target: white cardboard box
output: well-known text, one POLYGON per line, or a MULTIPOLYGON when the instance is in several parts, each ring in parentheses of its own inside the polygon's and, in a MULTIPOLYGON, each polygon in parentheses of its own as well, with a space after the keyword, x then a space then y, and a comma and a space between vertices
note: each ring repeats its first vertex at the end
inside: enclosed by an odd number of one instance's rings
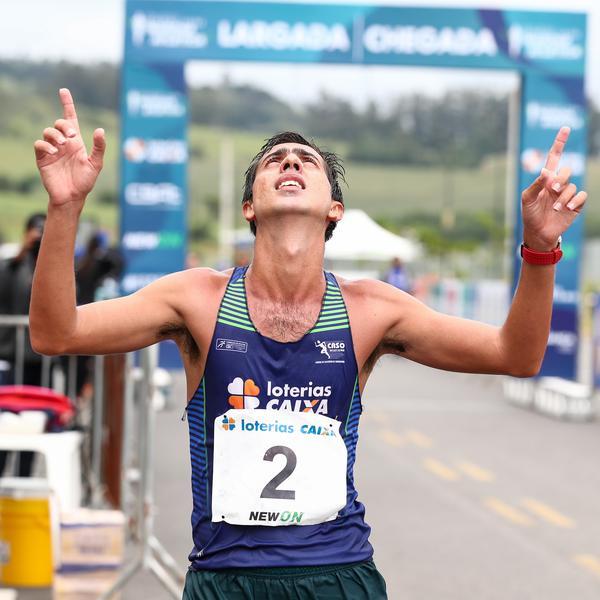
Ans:
POLYGON ((123 564, 125 518, 122 512, 109 510, 78 509, 61 515, 60 524, 60 538, 59 569, 61 573, 67 573, 73 570, 82 571, 94 571, 119 568, 123 564))

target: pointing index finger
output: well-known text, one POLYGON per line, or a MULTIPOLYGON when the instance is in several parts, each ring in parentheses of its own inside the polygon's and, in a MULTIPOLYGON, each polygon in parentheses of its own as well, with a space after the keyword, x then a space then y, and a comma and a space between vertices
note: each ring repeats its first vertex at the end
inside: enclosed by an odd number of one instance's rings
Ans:
POLYGON ((549 151, 545 165, 545 168, 553 172, 557 170, 566 143, 570 134, 570 127, 564 126, 560 128, 560 129, 549 151))
POLYGON ((63 106, 63 112, 64 118, 73 121, 77 124, 77 115, 74 104, 72 96, 70 92, 67 88, 60 88, 59 93, 60 99, 63 106))

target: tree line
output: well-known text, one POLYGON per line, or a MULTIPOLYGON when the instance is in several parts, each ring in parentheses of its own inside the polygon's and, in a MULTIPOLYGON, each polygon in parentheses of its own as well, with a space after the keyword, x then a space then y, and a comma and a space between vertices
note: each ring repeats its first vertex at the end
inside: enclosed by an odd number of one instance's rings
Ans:
MULTIPOLYGON (((276 131, 294 129, 319 139, 341 140, 346 143, 346 158, 357 162, 383 164, 435 165, 474 167, 487 156, 506 151, 508 115, 508 99, 491 93, 467 91, 453 91, 436 98, 418 94, 397 97, 385 110, 373 103, 362 109, 355 108, 348 100, 323 93, 318 100, 297 109, 263 90, 247 85, 235 85, 225 80, 219 86, 192 88, 189 95, 191 121, 198 124, 220 126, 253 131, 276 131)), ((117 65, 106 63, 83 65, 67 62, 35 62, 12 60, 0 62, 0 103, 5 110, 0 112, 0 132, 10 132, 12 115, 17 114, 10 109, 28 110, 30 118, 45 110, 42 99, 52 99, 59 87, 69 87, 80 105, 117 111, 119 104, 120 71, 117 65)), ((600 156, 600 111, 590 103, 589 136, 589 152, 600 156)))

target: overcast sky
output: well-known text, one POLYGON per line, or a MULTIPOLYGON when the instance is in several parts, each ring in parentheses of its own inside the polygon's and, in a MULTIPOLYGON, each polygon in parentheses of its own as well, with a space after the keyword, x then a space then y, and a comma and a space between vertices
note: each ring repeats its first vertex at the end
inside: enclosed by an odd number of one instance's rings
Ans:
MULTIPOLYGON (((188 81, 194 85, 219 82, 226 73, 233 82, 247 82, 262 87, 287 100, 301 103, 317 98, 321 89, 346 97, 361 105, 371 99, 381 101, 402 94, 417 92, 440 94, 453 87, 478 87, 503 92, 515 87, 517 81, 513 73, 483 72, 474 77, 472 71, 345 66, 345 67, 272 64, 197 62, 189 64, 187 69, 188 81)), ((61 59, 77 62, 106 60, 116 62, 121 60, 123 49, 124 0, 7 0, 0 23, 0 58, 61 59)), ((462 0, 456 2, 411 0, 407 2, 384 1, 372 3, 395 5, 526 9, 588 12, 588 33, 587 92, 600 107, 600 2, 593 0, 462 0)))

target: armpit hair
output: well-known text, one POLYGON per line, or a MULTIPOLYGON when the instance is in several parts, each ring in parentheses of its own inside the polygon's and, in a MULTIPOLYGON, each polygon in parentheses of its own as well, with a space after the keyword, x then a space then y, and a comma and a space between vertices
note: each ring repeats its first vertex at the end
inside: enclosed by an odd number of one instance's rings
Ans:
POLYGON ((375 349, 368 358, 365 363, 363 368, 368 374, 372 371, 379 358, 385 354, 392 354, 400 356, 406 352, 406 347, 404 343, 397 341, 383 340, 375 349))
POLYGON ((167 323, 158 330, 158 336, 160 340, 167 339, 175 339, 182 350, 184 352, 189 356, 191 360, 197 360, 200 356, 200 352, 197 343, 187 328, 183 326, 173 323, 167 323))

